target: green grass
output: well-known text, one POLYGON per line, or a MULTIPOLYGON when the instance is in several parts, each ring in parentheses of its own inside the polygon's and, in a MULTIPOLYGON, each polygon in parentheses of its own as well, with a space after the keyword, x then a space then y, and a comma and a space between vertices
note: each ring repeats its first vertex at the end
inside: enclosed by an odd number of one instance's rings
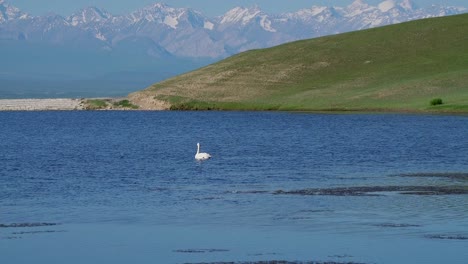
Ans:
POLYGON ((90 99, 85 102, 87 111, 88 110, 92 110, 105 109, 108 105, 108 104, 105 100, 99 99, 90 99))
POLYGON ((137 109, 140 107, 134 104, 133 104, 127 99, 116 101, 116 99, 110 98, 107 98, 103 99, 89 99, 84 102, 85 104, 85 109, 90 110, 95 110, 114 109, 137 109))
POLYGON ((256 110, 299 110, 312 111, 331 110, 358 111, 362 110, 393 111, 455 111, 466 112, 468 103, 468 14, 455 16, 427 19, 378 28, 313 39, 294 42, 267 49, 255 50, 245 52, 192 72, 175 77, 154 85, 141 92, 145 94, 170 103, 173 109, 193 110, 197 109, 256 110), (429 102, 435 98, 443 98, 444 105, 430 106, 429 102))
POLYGON ((131 103, 130 102, 129 100, 125 99, 123 100, 119 100, 121 101, 115 102, 113 104, 114 106, 120 108, 124 108, 137 109, 140 107, 131 103))

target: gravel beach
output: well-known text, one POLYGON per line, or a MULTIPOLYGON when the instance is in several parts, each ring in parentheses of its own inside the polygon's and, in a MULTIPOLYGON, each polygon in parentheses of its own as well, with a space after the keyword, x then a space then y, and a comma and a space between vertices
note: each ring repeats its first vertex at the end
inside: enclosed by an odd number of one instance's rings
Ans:
POLYGON ((51 110, 83 110, 84 108, 82 99, 66 99, 62 98, 60 99, 0 99, 0 111, 28 111, 51 110))

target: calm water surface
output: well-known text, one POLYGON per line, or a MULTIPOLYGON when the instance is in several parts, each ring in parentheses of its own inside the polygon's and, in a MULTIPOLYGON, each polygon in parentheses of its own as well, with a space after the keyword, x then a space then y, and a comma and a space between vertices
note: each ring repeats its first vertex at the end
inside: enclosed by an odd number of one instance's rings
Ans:
POLYGON ((370 186, 468 186, 466 178, 430 177, 402 177, 401 174, 422 173, 468 173, 468 116, 397 115, 393 114, 332 115, 320 114, 236 112, 0 112, 0 237, 0 263, 186 263, 271 260, 356 262, 365 263, 468 263, 468 235, 468 195, 407 195, 391 192, 375 196, 321 196, 273 195, 276 190, 370 186), (194 160, 197 142, 214 157, 203 163, 194 160), (58 225, 42 225, 36 223, 53 223, 58 225))

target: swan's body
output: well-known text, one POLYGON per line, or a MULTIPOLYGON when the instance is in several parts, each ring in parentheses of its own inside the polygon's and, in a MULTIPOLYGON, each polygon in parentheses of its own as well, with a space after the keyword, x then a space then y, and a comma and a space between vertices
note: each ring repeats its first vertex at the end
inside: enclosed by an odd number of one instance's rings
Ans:
POLYGON ((207 153, 200 153, 200 143, 197 143, 197 152, 195 156, 195 159, 198 160, 206 160, 211 158, 211 155, 207 153))

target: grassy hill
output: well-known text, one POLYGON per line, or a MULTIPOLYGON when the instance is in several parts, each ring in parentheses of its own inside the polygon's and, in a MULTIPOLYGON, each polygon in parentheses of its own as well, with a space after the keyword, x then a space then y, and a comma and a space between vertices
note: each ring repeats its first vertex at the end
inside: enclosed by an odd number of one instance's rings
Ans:
POLYGON ((294 42, 270 48, 245 52, 189 73, 178 76, 156 84, 142 91, 129 95, 137 105, 150 102, 173 109, 305 110, 424 111, 455 111, 468 112, 468 14, 454 16, 427 19, 372 29, 294 42), (431 107, 430 101, 435 98, 441 98, 445 104, 431 107))

